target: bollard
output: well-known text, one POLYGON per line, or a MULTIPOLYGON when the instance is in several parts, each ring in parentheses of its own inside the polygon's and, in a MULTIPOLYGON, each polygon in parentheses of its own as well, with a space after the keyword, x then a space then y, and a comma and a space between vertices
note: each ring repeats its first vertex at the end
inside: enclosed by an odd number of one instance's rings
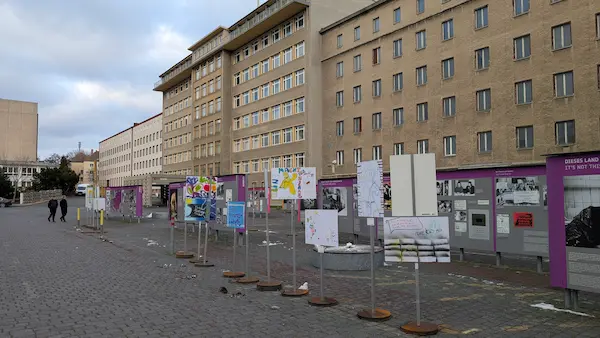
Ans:
POLYGON ((460 262, 464 261, 465 254, 464 249, 465 248, 460 248, 459 259, 459 261, 462 261, 460 262))
POLYGON ((100 210, 100 226, 101 236, 103 236, 104 232, 104 210, 100 210))
POLYGON ((80 228, 80 208, 77 208, 77 228, 80 228))
POLYGON ((499 267, 501 266, 501 254, 500 252, 496 252, 496 266, 499 267))
POLYGON ((174 243, 174 230, 175 224, 173 216, 171 219, 170 228, 170 251, 173 256, 175 254, 174 243))
POLYGON ((538 256, 537 259, 537 273, 543 273, 543 258, 540 256, 538 256))

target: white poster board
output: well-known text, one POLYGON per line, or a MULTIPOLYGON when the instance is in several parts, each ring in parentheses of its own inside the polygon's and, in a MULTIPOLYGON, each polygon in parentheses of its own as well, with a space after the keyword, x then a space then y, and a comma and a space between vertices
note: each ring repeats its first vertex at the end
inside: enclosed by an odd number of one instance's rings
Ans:
POLYGON ((438 216, 437 189, 437 184, 435 158, 435 154, 431 153, 426 154, 406 155, 398 155, 390 156, 390 180, 393 200, 392 207, 392 216, 438 216), (413 199, 413 176, 414 178, 414 202, 413 199))
POLYGON ((449 221, 448 217, 435 216, 433 217, 384 217, 384 236, 385 262, 411 262, 436 263, 434 262, 446 263, 450 263, 449 221))
POLYGON ((106 208, 106 202, 105 198, 94 198, 93 201, 93 210, 97 211, 104 210, 105 212, 106 208))
POLYGON ((279 200, 317 199, 316 184, 317 186, 316 168, 312 167, 301 167, 299 168, 275 168, 271 169, 271 179, 272 199, 279 200))
POLYGON ((95 197, 94 190, 95 190, 93 186, 87 186, 86 188, 85 201, 85 205, 87 209, 93 209, 93 200, 95 197))
POLYGON ((339 246, 338 227, 338 214, 337 210, 316 210, 305 210, 305 243, 322 246, 335 247, 339 246))
POLYGON ((358 200, 357 205, 359 217, 364 217, 379 218, 384 217, 383 175, 382 160, 374 160, 372 161, 359 162, 357 165, 357 180, 358 200))

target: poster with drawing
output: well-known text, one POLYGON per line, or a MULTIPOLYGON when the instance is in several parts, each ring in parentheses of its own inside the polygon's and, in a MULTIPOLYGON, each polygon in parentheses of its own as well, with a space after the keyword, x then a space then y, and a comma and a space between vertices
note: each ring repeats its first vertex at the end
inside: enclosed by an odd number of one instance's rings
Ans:
POLYGON ((439 180, 436 182, 437 194, 439 196, 451 196, 452 194, 452 181, 450 180, 439 180))
POLYGON ((338 229, 338 212, 335 210, 305 210, 305 240, 306 244, 321 245, 321 246, 336 247, 339 245, 338 229))
POLYGON ((473 179, 457 179, 454 184, 453 192, 455 196, 475 196, 475 180, 473 179))
POLYGON ((270 198, 278 200, 317 199, 316 186, 317 181, 316 174, 316 168, 310 167, 302 167, 300 168, 275 168, 271 169, 271 180, 272 194, 270 198))
POLYGON ((444 263, 449 263, 451 259, 450 255, 449 232, 449 221, 448 217, 385 217, 383 226, 384 230, 384 238, 385 262, 415 262, 433 263, 437 262, 444 263))
POLYGON ((214 181, 206 177, 194 176, 187 176, 184 189, 185 197, 184 217, 185 221, 207 221, 211 219, 211 209, 215 208, 212 219, 216 219, 216 206, 213 207, 211 200, 215 199, 217 190, 217 186, 214 181))
POLYGON ((384 203, 383 188, 383 175, 382 160, 375 160, 373 161, 359 162, 357 166, 358 203, 358 217, 372 217, 379 218, 384 216, 383 201, 384 203))
POLYGON ((537 176, 533 176, 531 177, 504 177, 496 179, 496 204, 498 207, 509 206, 538 206, 540 203, 540 193, 539 180, 537 176))
POLYGON ((322 208, 328 210, 337 210, 339 216, 348 216, 347 191, 347 187, 327 187, 322 189, 322 198, 323 202, 322 204, 322 208))

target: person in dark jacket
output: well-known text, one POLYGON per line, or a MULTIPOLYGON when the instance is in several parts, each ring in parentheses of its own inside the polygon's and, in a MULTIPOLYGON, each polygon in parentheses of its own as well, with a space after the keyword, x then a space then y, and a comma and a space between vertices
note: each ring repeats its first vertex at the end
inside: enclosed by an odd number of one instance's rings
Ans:
POLYGON ((48 207, 50 211, 50 214, 48 218, 49 223, 50 222, 52 218, 52 222, 55 222, 55 217, 58 206, 58 202, 56 199, 52 198, 48 203, 48 207))
POLYGON ((63 195, 63 196, 60 202, 61 215, 60 219, 62 222, 66 222, 65 215, 66 217, 68 205, 67 203, 66 196, 63 195))

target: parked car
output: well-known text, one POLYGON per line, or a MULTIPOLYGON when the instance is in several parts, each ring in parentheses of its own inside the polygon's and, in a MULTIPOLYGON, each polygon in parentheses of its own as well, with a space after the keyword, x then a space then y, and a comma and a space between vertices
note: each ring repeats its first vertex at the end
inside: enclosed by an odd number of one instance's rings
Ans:
POLYGON ((4 198, 0 197, 0 208, 2 208, 12 206, 12 201, 4 198))
POLYGON ((90 187, 90 184, 78 184, 76 188, 75 195, 78 196, 85 196, 86 194, 86 190, 89 185, 90 187))

